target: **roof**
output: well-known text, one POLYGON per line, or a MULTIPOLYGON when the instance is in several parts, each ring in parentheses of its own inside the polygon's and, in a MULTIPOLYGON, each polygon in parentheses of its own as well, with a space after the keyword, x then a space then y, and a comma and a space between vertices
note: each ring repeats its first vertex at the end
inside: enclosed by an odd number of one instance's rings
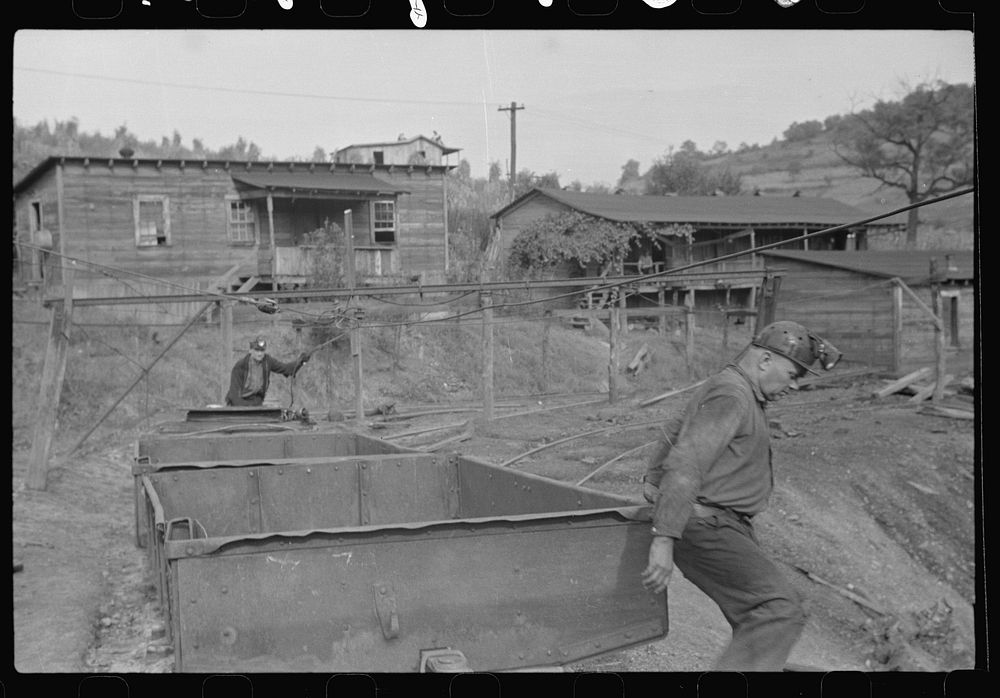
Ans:
POLYGON ((445 155, 461 151, 461 149, 448 147, 439 141, 427 137, 422 135, 419 135, 412 138, 400 140, 357 144, 352 144, 339 149, 334 152, 339 153, 352 148, 365 148, 381 146, 394 146, 402 144, 409 144, 419 140, 424 140, 435 145, 440 148, 445 155))
MULTIPOLYGON (((252 161, 188 158, 132 158, 89 156, 48 156, 13 186, 13 194, 18 194, 29 186, 51 168, 61 162, 97 166, 102 164, 125 167, 144 165, 164 167, 174 167, 183 164, 188 167, 201 167, 224 168, 235 175, 255 173, 252 171, 263 168, 287 170, 298 174, 328 172, 339 175, 346 168, 353 172, 358 166, 343 163, 286 161, 252 161)), ((370 172, 397 170, 406 166, 368 164, 363 167, 370 172)), ((449 165, 419 165, 420 168, 447 172, 454 167, 449 165)))
POLYGON ((885 278, 897 277, 908 283, 925 283, 929 280, 930 260, 937 259, 940 269, 944 270, 946 255, 950 255, 952 264, 957 269, 948 274, 948 278, 955 280, 972 280, 976 277, 973 251, 965 250, 877 250, 843 251, 779 250, 765 250, 758 254, 776 258, 844 269, 864 274, 885 278))
POLYGON ((303 191, 318 191, 363 194, 387 194, 408 193, 408 189, 380 179, 369 173, 334 173, 323 171, 321 172, 251 172, 245 173, 235 172, 231 175, 233 180, 259 189, 277 189, 303 191))
POLYGON ((721 225, 830 226, 846 224, 871 218, 871 214, 834 199, 818 197, 705 196, 644 196, 587 193, 545 188, 535 188, 491 216, 497 218, 535 197, 547 197, 576 210, 598 217, 621 222, 645 222, 671 224, 721 225))

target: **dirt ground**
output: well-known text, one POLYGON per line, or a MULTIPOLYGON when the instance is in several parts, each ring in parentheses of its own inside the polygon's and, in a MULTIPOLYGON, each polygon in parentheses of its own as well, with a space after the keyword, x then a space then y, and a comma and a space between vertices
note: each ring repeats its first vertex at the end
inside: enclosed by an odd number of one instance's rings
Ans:
MULTIPOLYGON (((777 486, 770 507, 756 522, 761 540, 807 600, 808 627, 789 661, 822 669, 943 671, 974 667, 973 422, 922 414, 901 395, 873 401, 870 394, 884 383, 858 378, 801 391, 771 408, 777 486)), ((28 453, 25 443, 13 444, 13 556, 24 568, 13 575, 14 666, 20 672, 162 673, 172 671, 173 659, 144 555, 134 544, 130 443, 100 440, 76 455, 71 466, 56 467, 44 492, 22 488, 28 453)), ((683 394, 640 409, 637 402, 653 393, 632 394, 613 406, 598 395, 594 404, 505 417, 524 408, 498 410, 495 422, 473 421, 473 438, 454 444, 454 450, 497 464, 552 441, 606 426, 621 427, 599 435, 569 441, 512 463, 513 468, 575 483, 615 456, 654 439, 657 428, 628 426, 665 417, 683 405, 683 394)), ((574 671, 707 671, 728 637, 728 628, 717 608, 678 573, 669 589, 670 632, 664 640, 573 664, 574 671)), ((617 493, 638 495, 645 449, 602 470, 586 486, 617 493)), ((384 438, 428 424, 447 424, 467 417, 440 415, 387 424, 366 433, 384 438)), ((457 428, 396 441, 406 446, 420 447, 461 431, 457 428)), ((540 410, 559 401, 533 400, 540 410)))
MULTIPOLYGON (((789 662, 818 670, 941 671, 972 668, 975 663, 975 433, 973 421, 928 415, 901 394, 872 399, 885 380, 872 375, 845 377, 798 391, 770 407, 776 485, 769 509, 754 519, 759 539, 805 597, 809 623, 789 662)), ((184 408, 203 406, 189 399, 193 385, 161 379, 122 405, 132 412, 101 426, 69 460, 54 459, 44 491, 24 488, 45 326, 31 334, 15 335, 12 386, 12 556, 23 568, 12 576, 13 671, 20 673, 159 674, 173 672, 174 658, 144 552, 135 545, 131 468, 135 438, 150 424, 184 419, 184 408)), ((478 369, 471 364, 461 373, 455 346, 437 355, 427 330, 404 337, 390 368, 365 374, 376 392, 404 382, 412 397, 440 384, 442 391, 423 404, 404 396, 394 401, 397 413, 463 406, 467 409, 387 422, 372 416, 363 432, 410 448, 422 448, 467 431, 468 438, 451 442, 447 448, 498 465, 549 443, 554 445, 510 463, 510 468, 575 483, 601 468, 584 486, 638 498, 648 444, 658 436, 658 424, 684 407, 686 393, 641 406, 642 401, 694 382, 676 359, 676 338, 631 332, 622 355, 631 356, 643 341, 655 346, 657 358, 644 373, 622 378, 619 402, 610 404, 607 394, 571 388, 572 394, 499 396, 495 419, 486 424, 474 410, 478 369), (453 426, 417 436, 393 438, 402 432, 449 424, 453 426), (555 444, 560 439, 604 428, 602 433, 555 444), (602 469, 607 462, 632 449, 638 449, 602 469)), ((595 657, 567 667, 574 672, 700 672, 710 670, 730 631, 713 603, 677 572, 668 589, 670 632, 660 641, 595 657)), ((88 397, 95 389, 116 396, 137 369, 110 347, 124 343, 92 331, 72 347, 77 361, 68 371, 55 449, 58 456, 94 420, 88 397), (107 367, 115 360, 121 368, 112 386, 107 367)), ((554 345, 567 365, 546 369, 555 385, 589 385, 606 392, 607 374, 585 368, 607 360, 607 343, 573 332, 554 345)), ((209 353, 217 333, 207 327, 189 350, 182 343, 160 375, 210 375, 212 359, 193 365, 189 357, 209 353)), ((346 428, 313 406, 323 382, 296 387, 296 405, 309 405, 321 430, 346 428)), ((524 359, 512 335, 503 342, 496 371, 512 381, 524 359)), ((159 351, 154 336, 129 339, 142 364, 159 351)), ((970 356, 958 356, 949 371, 958 381, 972 376, 970 356)), ((969 409, 972 398, 959 394, 947 399, 969 409)), ((282 404, 291 397, 280 383, 274 388, 282 404)), ((329 366, 350 365, 335 355, 329 366)), ((298 341, 290 331, 281 341, 298 341)))

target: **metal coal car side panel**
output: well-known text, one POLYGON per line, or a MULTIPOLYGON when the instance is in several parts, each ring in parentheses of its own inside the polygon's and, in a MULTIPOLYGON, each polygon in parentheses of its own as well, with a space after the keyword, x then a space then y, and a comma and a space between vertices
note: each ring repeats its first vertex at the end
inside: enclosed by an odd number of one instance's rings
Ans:
POLYGON ((179 671, 371 671, 416 672, 422 651, 449 648, 463 652, 473 670, 500 670, 565 663, 664 636, 667 631, 666 595, 652 595, 641 586, 638 573, 646 563, 649 539, 648 525, 613 510, 563 516, 502 520, 465 520, 402 528, 387 527, 312 533, 294 538, 282 536, 166 544, 177 607, 175 649, 179 671))

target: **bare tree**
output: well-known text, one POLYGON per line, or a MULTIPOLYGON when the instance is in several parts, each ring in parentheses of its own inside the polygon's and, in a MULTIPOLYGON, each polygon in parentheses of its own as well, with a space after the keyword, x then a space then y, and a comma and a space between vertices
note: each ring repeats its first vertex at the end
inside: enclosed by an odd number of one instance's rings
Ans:
MULTIPOLYGON (((848 115, 837 123, 834 138, 834 150, 843 161, 880 182, 880 186, 897 188, 905 193, 910 203, 916 203, 973 183, 974 123, 974 96, 972 87, 964 84, 951 85, 939 81, 934 83, 922 83, 899 101, 878 101, 872 108, 848 115)), ((917 247, 918 209, 908 211, 906 245, 911 249, 917 247)))

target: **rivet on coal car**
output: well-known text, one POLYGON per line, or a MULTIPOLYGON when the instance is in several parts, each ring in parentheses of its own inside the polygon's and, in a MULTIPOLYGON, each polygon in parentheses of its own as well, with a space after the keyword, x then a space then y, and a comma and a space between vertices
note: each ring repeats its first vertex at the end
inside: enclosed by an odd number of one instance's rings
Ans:
POLYGON ((306 471, 307 473, 311 473, 312 472, 311 468, 307 468, 306 471))
POLYGON ((281 475, 283 474, 283 469, 278 469, 278 474, 281 475))
POLYGON ((189 546, 185 548, 185 553, 188 555, 192 555, 194 554, 194 550, 192 546, 189 546))
POLYGON ((225 594, 228 593, 228 588, 225 586, 224 585, 221 589, 221 593, 225 594))
POLYGON ((624 636, 626 639, 630 639, 632 637, 632 633, 630 632, 626 632, 625 631, 624 636))
POLYGON ((595 648, 601 648, 601 643, 599 642, 595 642, 594 645, 595 648))
POLYGON ((235 629, 231 627, 225 627, 221 632, 221 637, 222 643, 227 645, 231 645, 235 644, 237 637, 237 633, 235 629))

